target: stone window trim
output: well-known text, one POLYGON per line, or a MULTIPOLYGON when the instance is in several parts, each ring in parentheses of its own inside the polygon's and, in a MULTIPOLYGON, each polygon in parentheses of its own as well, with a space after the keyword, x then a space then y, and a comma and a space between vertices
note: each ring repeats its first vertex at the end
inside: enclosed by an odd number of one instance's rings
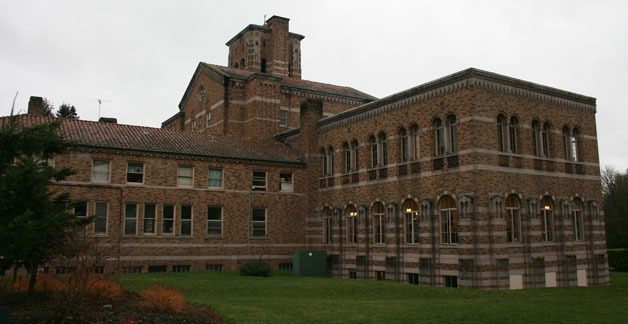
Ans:
POLYGON ((572 237, 574 241, 581 241, 585 240, 585 230, 584 211, 584 204, 581 198, 575 197, 571 202, 570 206, 570 210, 572 225, 572 237))
POLYGON ((372 221, 372 226, 373 244, 385 244, 385 227, 386 229, 385 220, 385 210, 384 206, 381 202, 377 202, 373 204, 371 209, 373 222, 372 221))
POLYGON ((505 205, 506 237, 506 242, 515 244, 522 242, 521 227, 521 202, 520 197, 516 194, 512 193, 506 197, 505 205))
POLYGON ((520 155, 522 152, 520 142, 520 127, 519 117, 513 114, 509 119, 505 113, 499 113, 496 118, 497 130, 498 150, 503 153, 507 153, 520 155))
POLYGON ((404 234, 405 240, 403 241, 407 244, 416 244, 420 243, 419 237, 420 233, 420 228, 419 224, 420 220, 419 207, 418 203, 412 198, 406 198, 402 204, 401 212, 403 213, 404 217, 404 234))
POLYGON ((92 170, 91 181, 98 183, 111 183, 111 160, 107 159, 92 159, 92 170))

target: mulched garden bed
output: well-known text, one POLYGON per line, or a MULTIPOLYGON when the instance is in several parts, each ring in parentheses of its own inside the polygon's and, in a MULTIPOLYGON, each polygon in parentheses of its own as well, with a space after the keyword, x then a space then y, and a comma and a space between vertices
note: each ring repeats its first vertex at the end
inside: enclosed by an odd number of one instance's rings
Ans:
POLYGON ((216 313, 207 309, 188 304, 183 312, 179 313, 161 311, 149 308, 141 304, 138 294, 134 292, 126 291, 122 297, 107 303, 86 300, 80 305, 70 305, 57 294, 45 293, 38 293, 31 297, 21 293, 0 293, 0 323, 8 311, 8 323, 224 323, 223 319, 216 313))

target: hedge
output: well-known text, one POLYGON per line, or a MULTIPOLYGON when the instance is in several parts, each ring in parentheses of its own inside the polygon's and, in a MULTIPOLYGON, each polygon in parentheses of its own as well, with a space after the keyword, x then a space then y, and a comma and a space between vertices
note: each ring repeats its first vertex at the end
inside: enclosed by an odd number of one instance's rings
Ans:
POLYGON ((620 271, 628 271, 628 249, 612 249, 608 251, 608 258, 609 266, 611 270, 620 271))

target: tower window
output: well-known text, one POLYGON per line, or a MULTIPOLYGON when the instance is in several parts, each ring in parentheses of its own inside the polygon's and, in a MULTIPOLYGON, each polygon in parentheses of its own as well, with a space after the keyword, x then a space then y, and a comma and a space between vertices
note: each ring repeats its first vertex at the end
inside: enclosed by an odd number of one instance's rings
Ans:
POLYGON ((266 73, 266 62, 267 62, 265 58, 261 59, 261 71, 262 73, 266 73))

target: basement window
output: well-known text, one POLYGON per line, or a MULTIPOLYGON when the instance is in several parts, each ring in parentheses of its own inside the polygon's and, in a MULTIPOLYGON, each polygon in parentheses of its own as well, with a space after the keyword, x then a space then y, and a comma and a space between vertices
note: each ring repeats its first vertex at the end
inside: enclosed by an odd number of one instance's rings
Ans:
POLYGON ((173 265, 172 268, 172 272, 190 272, 190 265, 173 265))
POLYGON ((224 267, 223 268, 223 264, 206 264, 206 271, 209 272, 222 272, 224 267))

